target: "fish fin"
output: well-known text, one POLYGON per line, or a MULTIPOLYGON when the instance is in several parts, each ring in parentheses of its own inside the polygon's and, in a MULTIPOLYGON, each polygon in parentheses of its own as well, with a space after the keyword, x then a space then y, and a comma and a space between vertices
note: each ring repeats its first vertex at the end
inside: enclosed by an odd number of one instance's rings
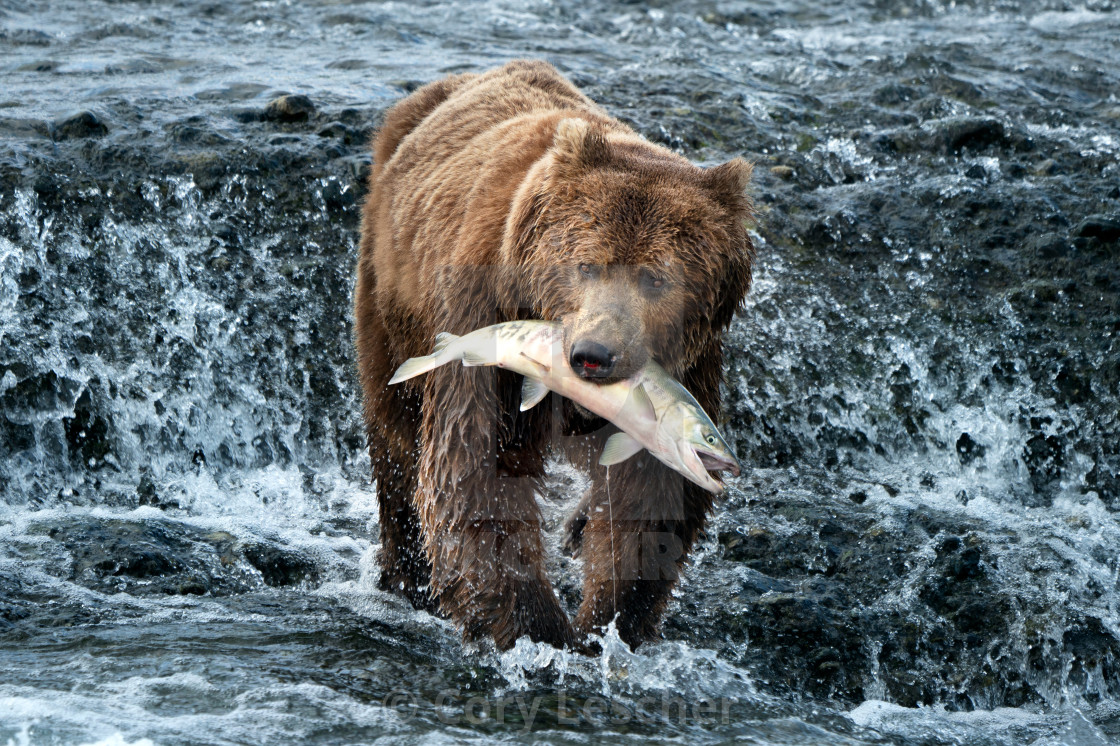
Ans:
POLYGON ((461 358, 464 367, 475 367, 493 365, 495 364, 494 360, 482 354, 469 351, 464 351, 461 358))
POLYGON ((534 365, 542 375, 547 373, 551 370, 551 366, 541 362, 521 351, 519 354, 534 365))
POLYGON ((607 439, 603 452, 599 460, 599 465, 608 466, 623 462, 642 450, 643 446, 636 439, 624 432, 619 432, 607 439))
POLYGON ((388 383, 391 385, 399 383, 430 371, 442 364, 443 361, 438 361, 438 354, 429 355, 411 358, 405 361, 396 371, 388 383))
POLYGON ((549 389, 539 380, 525 376, 522 388, 522 401, 520 407, 520 411, 526 411, 532 408, 542 401, 549 394, 549 389))
POLYGON ((430 371, 449 361, 440 358, 441 353, 453 342, 459 338, 459 336, 444 332, 437 334, 431 355, 408 358, 397 370, 388 383, 393 385, 430 371))
POLYGON ((643 384, 639 384, 631 390, 631 397, 640 415, 652 421, 657 421, 656 411, 650 398, 643 384))
POLYGON ((431 354, 435 355, 441 352, 451 343, 459 338, 459 336, 446 332, 441 332, 436 335, 435 342, 431 354))

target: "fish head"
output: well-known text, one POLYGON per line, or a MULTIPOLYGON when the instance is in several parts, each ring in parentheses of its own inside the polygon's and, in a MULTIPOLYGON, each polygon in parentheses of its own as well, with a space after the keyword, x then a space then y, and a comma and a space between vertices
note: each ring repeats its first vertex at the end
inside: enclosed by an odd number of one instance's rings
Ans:
POLYGON ((684 426, 682 435, 677 443, 679 456, 690 479, 707 490, 718 494, 723 492, 725 487, 720 476, 720 472, 729 472, 734 476, 740 476, 741 466, 733 451, 707 416, 690 412, 683 418, 684 426))

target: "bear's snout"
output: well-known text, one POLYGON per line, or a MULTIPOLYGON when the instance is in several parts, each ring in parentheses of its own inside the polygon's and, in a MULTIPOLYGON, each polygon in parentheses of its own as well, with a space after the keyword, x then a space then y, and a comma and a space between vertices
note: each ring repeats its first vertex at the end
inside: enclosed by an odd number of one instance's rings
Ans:
POLYGON ((605 345, 585 338, 573 343, 569 362, 573 370, 583 378, 604 378, 609 377, 618 358, 618 353, 605 345))
POLYGON ((649 356, 641 313, 645 308, 632 281, 626 275, 611 277, 604 272, 605 277, 584 281, 581 287, 580 306, 575 312, 563 318, 565 347, 569 364, 575 374, 587 380, 603 383, 608 381, 628 378, 644 365, 649 356))

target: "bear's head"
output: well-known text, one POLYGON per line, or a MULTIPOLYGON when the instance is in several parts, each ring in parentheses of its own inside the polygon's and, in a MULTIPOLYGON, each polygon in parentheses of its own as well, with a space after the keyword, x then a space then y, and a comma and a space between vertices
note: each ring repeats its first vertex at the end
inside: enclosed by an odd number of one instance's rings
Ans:
POLYGON ((559 120, 551 146, 529 173, 516 196, 506 226, 503 252, 506 263, 522 267, 521 304, 530 306, 532 315, 563 322, 564 350, 573 369, 586 378, 605 382, 629 377, 651 357, 678 378, 715 344, 750 286, 753 247, 744 223, 752 208, 744 193, 752 167, 740 158, 707 170, 694 166, 685 159, 632 134, 609 130, 601 124, 576 117, 559 120))

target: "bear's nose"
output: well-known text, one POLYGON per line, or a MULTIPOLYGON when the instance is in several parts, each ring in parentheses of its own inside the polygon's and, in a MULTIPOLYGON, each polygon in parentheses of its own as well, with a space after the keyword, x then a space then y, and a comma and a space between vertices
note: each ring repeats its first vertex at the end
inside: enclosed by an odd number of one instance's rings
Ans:
POLYGON ((577 374, 585 378, 601 378, 609 375, 614 366, 616 356, 605 346, 597 342, 586 340, 580 340, 573 345, 570 356, 570 365, 577 374))

